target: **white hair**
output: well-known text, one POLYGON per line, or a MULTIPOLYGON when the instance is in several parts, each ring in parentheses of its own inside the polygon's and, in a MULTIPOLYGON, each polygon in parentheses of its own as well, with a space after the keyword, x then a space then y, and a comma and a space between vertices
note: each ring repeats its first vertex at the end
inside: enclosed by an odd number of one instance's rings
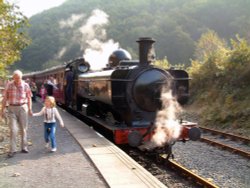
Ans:
POLYGON ((15 70, 13 73, 13 75, 19 75, 21 78, 23 74, 20 70, 15 70))

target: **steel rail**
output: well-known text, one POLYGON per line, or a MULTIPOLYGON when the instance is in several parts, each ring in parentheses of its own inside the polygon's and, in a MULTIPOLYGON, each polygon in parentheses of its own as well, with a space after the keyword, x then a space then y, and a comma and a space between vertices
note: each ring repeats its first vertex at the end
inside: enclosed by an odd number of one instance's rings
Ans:
POLYGON ((229 137, 233 140, 239 140, 243 142, 248 144, 250 143, 250 139, 242 136, 232 134, 223 132, 218 130, 207 128, 203 127, 199 127, 201 130, 209 132, 216 134, 218 134, 222 135, 226 137, 229 137))
POLYGON ((193 179, 203 186, 207 188, 219 188, 218 186, 203 178, 189 170, 182 166, 176 162, 172 160, 169 160, 168 162, 168 166, 169 164, 171 168, 176 169, 182 173, 188 176, 189 177, 193 178, 193 179))
POLYGON ((206 138, 202 137, 200 140, 200 141, 205 142, 209 144, 217 146, 221 148, 232 152, 248 158, 249 160, 250 158, 250 153, 246 151, 242 150, 238 148, 233 147, 219 142, 217 142, 213 140, 206 138))

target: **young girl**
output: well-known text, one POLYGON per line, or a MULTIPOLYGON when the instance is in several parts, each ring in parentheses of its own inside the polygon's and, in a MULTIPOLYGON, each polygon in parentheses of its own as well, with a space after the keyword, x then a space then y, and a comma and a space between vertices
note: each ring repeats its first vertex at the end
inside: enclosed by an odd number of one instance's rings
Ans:
POLYGON ((51 141, 51 151, 54 152, 57 150, 56 139, 55 133, 56 131, 56 118, 58 119, 61 127, 64 127, 64 124, 62 119, 56 107, 55 98, 51 96, 47 96, 49 97, 46 97, 44 105, 45 105, 41 110, 40 112, 32 114, 34 115, 32 116, 39 116, 44 115, 44 136, 46 144, 45 147, 48 148, 49 146, 49 141, 51 141))

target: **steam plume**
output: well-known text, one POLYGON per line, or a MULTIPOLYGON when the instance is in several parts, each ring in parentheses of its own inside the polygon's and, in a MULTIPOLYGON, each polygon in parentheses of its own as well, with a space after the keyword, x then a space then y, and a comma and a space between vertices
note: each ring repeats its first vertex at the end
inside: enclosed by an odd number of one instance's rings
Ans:
POLYGON ((82 21, 80 20, 86 16, 83 14, 72 14, 71 17, 65 20, 62 20, 59 22, 60 28, 73 28, 75 24, 76 24, 80 21, 82 21))
MULTIPOLYGON (((113 51, 119 48, 119 43, 115 42, 111 39, 107 39, 107 36, 105 28, 109 23, 109 16, 103 11, 99 9, 92 10, 92 14, 88 17, 82 14, 80 15, 72 15, 69 19, 60 22, 61 28, 65 28, 70 27, 78 29, 74 29, 72 40, 72 44, 76 44, 76 43, 80 45, 83 52, 83 56, 90 64, 90 68, 93 70, 99 70, 104 67, 105 67, 108 62, 108 58, 113 51), (80 28, 76 26, 81 25, 80 28)), ((62 57, 67 51, 70 46, 62 48, 58 53, 58 57, 62 57)))
POLYGON ((90 63, 92 71, 93 70, 99 70, 104 67, 106 66, 109 57, 112 52, 119 47, 119 43, 114 43, 113 39, 107 40, 106 31, 104 28, 109 22, 108 18, 109 16, 104 12, 98 9, 97 9, 92 12, 92 13, 91 17, 89 17, 85 25, 80 28, 80 30, 85 41, 88 47, 85 50, 84 54, 84 58, 90 63))
POLYGON ((170 91, 163 93, 162 93, 161 97, 162 101, 163 109, 157 113, 156 121, 155 126, 156 124, 156 129, 151 141, 157 145, 157 146, 161 146, 165 144, 166 143, 172 143, 170 142, 177 140, 180 135, 181 130, 181 126, 177 120, 176 121, 176 116, 177 112, 181 110, 181 109, 178 103, 172 94, 172 93, 171 89, 170 91))

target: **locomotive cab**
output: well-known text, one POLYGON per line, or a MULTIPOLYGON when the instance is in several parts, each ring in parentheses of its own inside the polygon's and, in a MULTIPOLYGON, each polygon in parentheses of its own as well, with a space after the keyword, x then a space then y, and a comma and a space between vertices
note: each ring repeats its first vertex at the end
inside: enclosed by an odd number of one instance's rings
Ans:
POLYGON ((65 92, 64 97, 65 95, 65 105, 67 106, 71 105, 72 106, 76 106, 77 109, 77 100, 78 84, 77 79, 78 81, 78 76, 81 74, 88 72, 90 68, 90 66, 88 62, 86 62, 84 58, 78 58, 76 59, 71 61, 66 65, 65 70, 65 81, 66 81, 64 90, 65 92), (73 78, 70 78, 71 77, 73 78))

